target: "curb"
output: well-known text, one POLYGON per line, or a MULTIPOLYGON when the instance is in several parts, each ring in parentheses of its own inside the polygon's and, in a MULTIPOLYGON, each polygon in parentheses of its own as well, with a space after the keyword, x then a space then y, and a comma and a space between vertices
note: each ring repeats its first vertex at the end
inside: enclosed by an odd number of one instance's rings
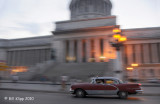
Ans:
MULTIPOLYGON (((43 90, 36 90, 22 89, 18 89, 4 88, 0 88, 0 90, 4 90, 13 91, 23 91, 36 92, 49 93, 57 93, 66 94, 70 94, 69 91, 51 91, 47 90, 49 91, 43 90)), ((143 93, 145 94, 138 94, 135 96, 160 96, 160 92, 159 94, 147 93, 143 93)))
MULTIPOLYGON (((1 83, 11 83, 24 84, 38 84, 51 85, 62 85, 60 84, 53 83, 49 82, 51 83, 47 82, 42 83, 44 82, 31 83, 33 82, 0 82, 1 83)), ((143 85, 143 84, 140 86, 145 87, 160 87, 160 84, 156 85, 157 84, 151 85, 143 85)), ((72 85, 70 84, 65 84, 68 85, 72 85)))

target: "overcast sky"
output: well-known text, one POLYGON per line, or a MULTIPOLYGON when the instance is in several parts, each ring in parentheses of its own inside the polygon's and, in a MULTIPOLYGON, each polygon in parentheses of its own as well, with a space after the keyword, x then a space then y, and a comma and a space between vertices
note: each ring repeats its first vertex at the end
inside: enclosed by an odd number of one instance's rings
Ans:
MULTIPOLYGON (((7 39, 21 38, 28 37, 51 35, 51 30, 52 32, 55 28, 54 22, 58 21, 62 21, 69 20, 70 18, 70 13, 68 8, 70 1, 71 0, 0 0, 0 38, 7 39)), ((122 26, 120 27, 124 28, 134 28, 155 27, 160 27, 160 0, 111 0, 113 5, 112 14, 117 16, 117 24, 122 26)))

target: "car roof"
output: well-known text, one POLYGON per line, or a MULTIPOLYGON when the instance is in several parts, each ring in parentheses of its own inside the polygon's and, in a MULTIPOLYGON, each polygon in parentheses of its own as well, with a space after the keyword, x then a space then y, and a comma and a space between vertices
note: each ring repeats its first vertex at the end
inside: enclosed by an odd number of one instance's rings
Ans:
POLYGON ((94 77, 91 79, 111 79, 120 80, 118 78, 112 77, 94 77))

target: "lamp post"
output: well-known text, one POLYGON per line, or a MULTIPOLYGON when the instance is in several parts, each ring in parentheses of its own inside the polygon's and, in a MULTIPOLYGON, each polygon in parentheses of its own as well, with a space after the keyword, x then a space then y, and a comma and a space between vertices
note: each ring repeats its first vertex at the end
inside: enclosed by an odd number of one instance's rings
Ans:
POLYGON ((120 28, 118 27, 120 26, 116 26, 113 28, 113 32, 112 41, 110 43, 114 48, 115 46, 116 54, 117 58, 113 61, 115 61, 114 64, 115 62, 114 69, 114 77, 116 77, 122 80, 123 80, 123 73, 124 69, 123 71, 123 65, 122 60, 121 53, 120 49, 122 45, 123 47, 123 43, 127 40, 126 36, 122 35, 122 32, 120 28))

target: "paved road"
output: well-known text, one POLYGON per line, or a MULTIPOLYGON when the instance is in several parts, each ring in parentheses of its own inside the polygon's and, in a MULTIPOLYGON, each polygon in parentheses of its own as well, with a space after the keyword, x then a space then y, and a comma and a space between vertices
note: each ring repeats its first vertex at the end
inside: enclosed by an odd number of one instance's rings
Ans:
MULTIPOLYGON (((43 84, 29 84, 15 83, 1 83, 0 88, 0 89, 3 88, 11 89, 15 89, 24 90, 22 89, 26 90, 25 89, 29 90, 33 90, 37 91, 35 90, 42 91, 52 91, 54 92, 61 91, 61 89, 62 89, 60 85, 43 84)), ((143 87, 144 93, 145 94, 153 94, 160 95, 160 87, 143 87)), ((70 85, 69 85, 67 86, 66 87, 66 92, 69 92, 70 85)))
POLYGON ((84 98, 77 98, 69 94, 55 93, 49 93, 35 92, 17 91, 2 91, 1 89, 0 94, 0 104, 159 104, 160 100, 160 96, 130 96, 127 100, 123 100, 118 98, 114 96, 111 97, 107 96, 92 96, 84 98), (27 98, 26 100, 22 99, 24 98, 27 98), (28 98, 26 97, 31 97, 30 99, 28 98), (9 99, 10 96, 10 101, 9 99), (23 100, 25 101, 22 101, 23 100))

